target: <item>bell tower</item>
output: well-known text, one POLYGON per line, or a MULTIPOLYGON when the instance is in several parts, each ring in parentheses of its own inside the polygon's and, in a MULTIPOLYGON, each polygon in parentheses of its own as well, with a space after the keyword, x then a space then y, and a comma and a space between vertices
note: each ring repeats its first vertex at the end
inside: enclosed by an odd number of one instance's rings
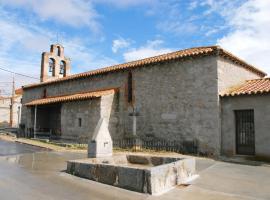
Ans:
POLYGON ((60 78, 65 77, 70 75, 70 67, 71 69, 70 63, 70 59, 65 57, 64 56, 64 48, 62 45, 58 44, 52 44, 50 48, 50 52, 44 52, 42 53, 41 66, 41 71, 40 82, 44 82, 49 81, 60 78))

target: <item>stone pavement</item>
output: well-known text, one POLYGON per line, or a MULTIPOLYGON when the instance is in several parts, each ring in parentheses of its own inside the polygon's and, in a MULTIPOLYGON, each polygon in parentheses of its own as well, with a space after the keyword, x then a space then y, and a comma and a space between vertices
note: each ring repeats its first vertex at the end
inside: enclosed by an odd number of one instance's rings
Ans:
MULTIPOLYGON (((14 199, 23 199, 32 200, 37 199, 41 200, 68 199, 68 200, 89 199, 93 200, 98 199, 121 199, 125 200, 140 199, 147 199, 151 200, 160 199, 167 199, 171 200, 178 199, 201 200, 205 199, 210 200, 225 200, 248 199, 265 200, 270 199, 270 167, 264 166, 253 166, 220 162, 209 159, 197 158, 197 169, 200 177, 193 182, 192 185, 185 187, 178 187, 161 196, 152 196, 138 193, 106 185, 72 176, 65 173, 66 161, 72 159, 87 158, 87 153, 55 152, 41 152, 28 146, 21 144, 17 144, 24 146, 19 147, 16 155, 0 156, 0 188, 1 200, 14 199), (25 148, 29 150, 21 152, 19 151, 25 148)), ((4 144, 7 153, 9 148, 15 147, 6 143, 4 144)))
MULTIPOLYGON (((166 195, 166 199, 174 199, 205 200, 212 200, 222 199, 226 200, 245 199, 263 200, 270 199, 270 167, 260 166, 252 166, 236 164, 220 162, 215 162, 214 164, 207 168, 199 172, 200 178, 194 181, 191 186, 189 186, 183 189, 177 188, 173 190, 166 195)), ((162 197, 154 198, 155 199, 162 199, 162 197)), ((201 161, 198 161, 199 166, 201 161)))

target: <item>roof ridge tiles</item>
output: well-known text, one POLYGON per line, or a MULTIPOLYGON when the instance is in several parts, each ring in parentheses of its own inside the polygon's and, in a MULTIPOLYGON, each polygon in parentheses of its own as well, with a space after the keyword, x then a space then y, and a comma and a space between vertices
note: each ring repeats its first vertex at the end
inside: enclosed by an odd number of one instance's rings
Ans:
POLYGON ((85 77, 93 76, 106 73, 113 72, 130 68, 133 68, 161 62, 164 62, 177 59, 203 55, 210 55, 214 54, 223 56, 228 58, 234 61, 239 63, 247 69, 261 76, 265 76, 266 73, 247 63, 241 59, 235 56, 229 52, 223 49, 217 45, 209 46, 194 47, 176 51, 164 54, 151 57, 133 61, 128 62, 114 65, 110 66, 81 73, 72 75, 62 78, 56 79, 51 81, 34 84, 24 86, 23 88, 25 89, 47 85, 65 81, 77 79, 85 77))

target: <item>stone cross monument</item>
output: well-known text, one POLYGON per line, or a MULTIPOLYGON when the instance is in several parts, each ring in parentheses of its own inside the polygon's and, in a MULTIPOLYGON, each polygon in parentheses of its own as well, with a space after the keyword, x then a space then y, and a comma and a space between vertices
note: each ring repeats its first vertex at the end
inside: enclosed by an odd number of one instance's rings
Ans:
POLYGON ((107 121, 103 118, 100 118, 100 119, 95 129, 92 139, 89 141, 88 146, 88 158, 94 158, 103 157, 112 156, 112 148, 113 148, 112 144, 112 140, 108 129, 108 125, 107 121))

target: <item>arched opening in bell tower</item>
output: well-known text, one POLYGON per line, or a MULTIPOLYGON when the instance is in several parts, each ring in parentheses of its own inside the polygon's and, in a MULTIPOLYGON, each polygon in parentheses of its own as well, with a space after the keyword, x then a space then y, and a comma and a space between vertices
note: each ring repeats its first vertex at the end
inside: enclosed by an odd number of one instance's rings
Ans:
POLYGON ((49 63, 48 76, 55 76, 55 60, 53 58, 49 58, 49 63))
POLYGON ((59 73, 62 77, 66 75, 66 65, 65 61, 62 60, 60 63, 60 69, 59 73))
POLYGON ((57 46, 57 56, 61 56, 61 50, 60 46, 57 46))

